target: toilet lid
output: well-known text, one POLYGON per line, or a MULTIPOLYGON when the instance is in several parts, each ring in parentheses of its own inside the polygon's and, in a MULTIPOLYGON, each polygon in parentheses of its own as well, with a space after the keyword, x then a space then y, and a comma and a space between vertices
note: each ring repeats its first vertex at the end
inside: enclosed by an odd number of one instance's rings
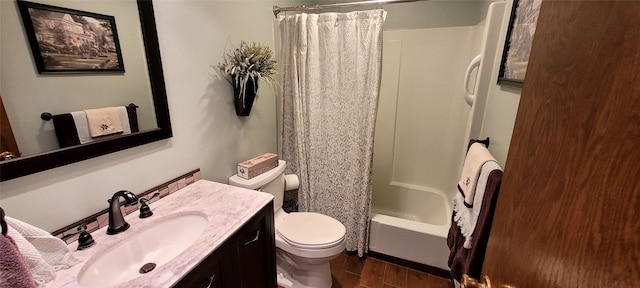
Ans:
POLYGON ((295 212, 287 215, 277 228, 278 233, 285 241, 294 246, 310 248, 324 248, 334 246, 344 239, 346 230, 343 224, 336 220, 328 216, 319 213, 309 212, 295 212))

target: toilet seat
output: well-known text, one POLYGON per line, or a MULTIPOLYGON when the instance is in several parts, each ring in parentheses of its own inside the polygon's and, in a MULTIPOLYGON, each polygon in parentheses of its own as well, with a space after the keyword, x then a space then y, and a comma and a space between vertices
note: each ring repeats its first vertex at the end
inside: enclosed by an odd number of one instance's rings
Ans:
POLYGON ((283 220, 276 228, 278 234, 285 242, 294 247, 308 249, 321 249, 330 248, 343 243, 346 231, 345 227, 338 221, 326 215, 312 212, 295 212, 287 215, 283 220))

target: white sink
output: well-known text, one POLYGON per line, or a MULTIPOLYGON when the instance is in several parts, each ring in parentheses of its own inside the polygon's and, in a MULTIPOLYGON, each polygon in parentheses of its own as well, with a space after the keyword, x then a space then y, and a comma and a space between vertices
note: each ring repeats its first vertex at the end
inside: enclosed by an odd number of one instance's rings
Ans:
MULTIPOLYGON (((83 287, 111 287, 133 279, 144 274, 140 272, 142 266, 148 263, 155 263, 155 269, 168 262, 188 248, 201 236, 207 225, 208 221, 204 213, 194 211, 178 214, 168 215, 157 221, 144 225, 141 230, 137 231, 113 246, 91 258, 82 268, 78 276, 78 283, 83 287)), ((131 233, 129 230, 121 233, 131 233)), ((150 270, 149 274, 154 273, 150 270)))

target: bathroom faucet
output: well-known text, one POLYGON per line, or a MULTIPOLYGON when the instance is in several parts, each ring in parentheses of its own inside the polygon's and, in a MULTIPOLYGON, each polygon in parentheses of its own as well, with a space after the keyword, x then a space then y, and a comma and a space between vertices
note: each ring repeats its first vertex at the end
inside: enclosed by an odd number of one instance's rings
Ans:
POLYGON ((114 194, 109 202, 110 203, 109 216, 109 225, 107 231, 107 235, 114 235, 127 230, 130 226, 124 219, 120 207, 119 197, 123 197, 128 205, 134 205, 138 203, 138 199, 135 194, 129 191, 121 190, 114 194))

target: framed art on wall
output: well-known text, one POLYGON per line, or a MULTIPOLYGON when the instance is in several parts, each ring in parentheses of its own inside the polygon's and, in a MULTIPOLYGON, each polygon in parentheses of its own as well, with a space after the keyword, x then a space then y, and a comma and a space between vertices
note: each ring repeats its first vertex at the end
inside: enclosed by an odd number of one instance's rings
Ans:
POLYGON ((124 72, 124 66, 114 17, 100 14, 23 1, 17 1, 18 5, 35 64, 39 73, 72 72, 124 72))
POLYGON ((521 87, 524 81, 533 39, 542 0, 514 0, 513 6, 510 19, 498 78, 498 84, 519 87, 521 87))

